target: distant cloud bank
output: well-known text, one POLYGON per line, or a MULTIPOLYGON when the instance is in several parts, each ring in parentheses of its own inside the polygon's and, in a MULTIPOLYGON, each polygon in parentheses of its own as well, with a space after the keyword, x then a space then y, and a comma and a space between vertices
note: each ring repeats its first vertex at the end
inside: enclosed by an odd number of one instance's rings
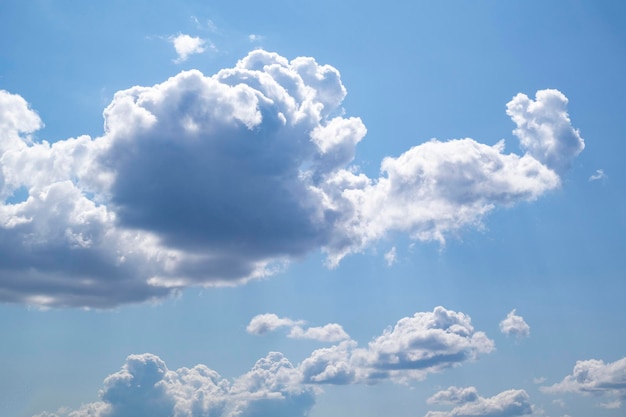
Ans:
MULTIPOLYGON (((247 373, 233 379, 224 378, 205 365, 170 370, 162 359, 150 353, 129 356, 121 370, 105 378, 99 401, 83 405, 77 409, 65 408, 55 413, 44 412, 37 417, 125 417, 132 416, 170 417, 174 416, 255 417, 277 416, 292 417, 308 416, 322 384, 336 384, 375 383, 389 381, 401 383, 424 379, 429 373, 438 372, 477 358, 479 354, 493 351, 493 342, 483 333, 472 328, 470 316, 437 306, 432 312, 419 312, 399 320, 393 328, 389 328, 362 349, 352 340, 345 340, 331 347, 316 350, 298 365, 292 365, 282 353, 272 352, 257 361, 247 373)), ((451 403, 470 410, 502 410, 518 414, 506 414, 515 417, 528 408, 528 397, 524 391, 508 391, 487 399, 478 396, 474 387, 459 389, 452 387, 436 394, 429 400, 430 404, 451 403)), ((310 332, 314 329, 328 329, 330 325, 305 329, 301 326, 305 323, 269 314, 253 317, 247 329, 250 333, 261 334, 284 327, 310 332)), ((329 338, 313 337, 318 340, 329 342, 329 338)), ((445 416, 458 414, 432 414, 428 416, 445 416)), ((496 416, 505 414, 486 414, 496 416)))
MULTIPOLYGON (((104 112, 105 132, 97 138, 82 136, 53 143, 32 139, 43 123, 22 97, 0 90, 0 300, 41 306, 106 307, 161 298, 189 286, 233 285, 280 271, 291 261, 314 251, 323 251, 331 268, 348 255, 361 252, 393 233, 402 232, 414 240, 445 242, 447 236, 467 227, 478 226, 493 208, 533 200, 561 185, 560 176, 585 146, 567 113, 567 98, 557 90, 538 90, 534 100, 520 93, 507 104, 507 112, 515 123, 523 154, 506 153, 503 140, 492 147, 470 139, 432 140, 381 161, 381 176, 371 179, 352 164, 357 145, 368 132, 360 118, 347 116, 342 104, 346 92, 337 69, 304 56, 289 60, 276 54, 256 49, 233 66, 208 77, 196 70, 182 72, 160 84, 118 91, 104 112)), ((201 39, 182 34, 171 39, 181 60, 208 47, 201 39)), ((395 263, 395 252, 388 252, 386 262, 395 263)))

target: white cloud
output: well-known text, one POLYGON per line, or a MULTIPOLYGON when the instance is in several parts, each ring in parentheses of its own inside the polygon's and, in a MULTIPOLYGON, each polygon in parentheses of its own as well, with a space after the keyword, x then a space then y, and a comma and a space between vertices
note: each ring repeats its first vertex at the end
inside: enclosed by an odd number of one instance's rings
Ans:
MULTIPOLYGON (((233 380, 224 379, 215 371, 203 365, 175 370, 169 370, 164 362, 157 356, 152 354, 130 355, 121 370, 104 379, 104 387, 100 392, 101 401, 84 405, 76 410, 58 411, 59 416, 76 417, 119 417, 140 416, 163 417, 263 417, 268 415, 289 417, 306 416, 316 400, 313 388, 301 385, 299 372, 282 354, 273 352, 258 361, 249 372, 233 380)), ((56 416, 44 412, 41 416, 56 416)))
POLYGON ((189 56, 202 53, 206 51, 207 42, 203 39, 185 34, 179 34, 176 36, 171 36, 168 38, 173 45, 177 53, 178 57, 175 62, 179 63, 187 60, 189 56))
POLYGON ((295 321, 288 318, 281 318, 274 314, 270 313, 266 314, 261 314, 252 318, 246 329, 248 333, 259 335, 262 335, 282 327, 293 327, 299 324, 304 324, 300 321, 295 321))
POLYGON ((561 172, 570 166, 571 162, 585 147, 584 142, 578 130, 572 127, 567 110, 568 99, 558 90, 549 89, 538 91, 534 101, 523 94, 518 94, 507 105, 507 113, 518 126, 513 132, 520 140, 521 146, 532 156, 557 172, 561 172))
POLYGON ((516 315, 516 309, 514 309, 506 315, 508 316, 500 322, 499 326, 502 333, 508 335, 513 335, 519 338, 526 337, 530 336, 530 328, 528 324, 524 321, 523 317, 516 315))
POLYGON ((389 328, 369 343, 367 348, 358 348, 355 341, 346 341, 336 346, 315 350, 308 359, 299 364, 306 381, 318 383, 374 383, 388 379, 398 382, 406 382, 410 380, 423 380, 430 373, 438 372, 476 359, 480 354, 489 353, 494 349, 493 342, 482 332, 474 330, 469 316, 437 306, 432 312, 420 312, 411 317, 406 317, 398 321, 393 328, 389 328))
POLYGON ((397 251, 395 246, 385 253, 384 258, 388 266, 390 266, 394 265, 397 261, 397 251))
MULTIPOLYGON (((321 248, 328 256, 328 264, 334 266, 346 255, 360 251, 395 232, 407 233, 413 240, 444 240, 466 227, 480 226, 485 215, 496 207, 532 200, 560 185, 553 149, 563 150, 569 161, 583 147, 565 112, 566 98, 555 90, 539 91, 535 103, 516 96, 508 110, 516 122, 526 155, 505 154, 503 141, 492 147, 470 139, 425 142, 396 157, 383 159, 380 178, 369 178, 351 165, 357 146, 367 132, 359 117, 345 117, 341 105, 346 93, 337 70, 305 56, 291 60, 258 49, 231 67, 209 77, 195 70, 185 71, 153 87, 134 87, 118 92, 104 112, 105 134, 96 138, 83 136, 52 143, 34 140, 31 134, 43 124, 21 97, 0 91, 0 249, 0 300, 48 306, 107 307, 163 297, 187 286, 233 285, 277 272, 291 261, 321 248), (20 191, 28 197, 23 201, 11 198, 20 191), (544 147, 547 155, 536 157, 544 147)), ((181 58, 206 45, 196 40, 181 43, 181 58)))
MULTIPOLYGON (((385 380, 402 383, 425 378, 427 374, 461 364, 493 349, 493 342, 472 328, 469 316, 439 307, 432 312, 417 313, 412 317, 405 317, 372 341, 367 348, 359 348, 354 340, 343 340, 333 346, 317 350, 295 367, 280 352, 270 352, 265 358, 259 359, 249 372, 231 380, 222 377, 215 371, 204 365, 170 371, 162 359, 150 353, 129 356, 121 370, 105 378, 99 401, 83 405, 77 410, 66 409, 40 415, 48 417, 119 417, 140 416, 165 417, 262 417, 266 416, 287 417, 306 416, 314 404, 320 384, 376 383, 385 380)), ((267 314, 255 316, 247 330, 258 334, 284 326, 311 332, 317 340, 324 339, 318 335, 339 334, 348 337, 339 325, 330 325, 303 330, 292 320, 267 314)), ((451 389, 434 395, 429 403, 458 403, 471 400, 484 401, 471 389, 451 389)))
POLYGON ((341 325, 334 323, 330 323, 320 327, 309 327, 305 329, 299 326, 294 326, 289 333, 287 337, 299 339, 309 339, 324 342, 336 342, 349 339, 349 335, 345 331, 341 325))
POLYGON ((266 333, 282 327, 286 327, 290 329, 287 337, 299 339, 310 339, 325 342, 337 342, 342 340, 349 339, 349 335, 344 330, 341 325, 334 323, 327 324, 320 327, 309 327, 303 328, 305 322, 300 320, 298 321, 287 318, 281 318, 274 314, 261 314, 252 318, 246 329, 248 333, 262 335, 266 333))
POLYGON ((561 382, 545 387, 541 387, 542 391, 548 393, 565 393, 590 394, 601 396, 607 396, 614 399, 604 404, 603 407, 615 408, 621 407, 621 399, 626 398, 626 357, 611 363, 605 363, 601 360, 594 359, 578 361, 574 367, 572 374, 565 377, 561 382))
POLYGON ((513 417, 533 414, 533 407, 530 402, 530 398, 525 390, 510 390, 504 391, 492 397, 486 398, 479 396, 474 387, 463 388, 451 387, 446 390, 441 391, 432 396, 428 401, 431 404, 452 404, 457 406, 449 411, 429 411, 425 417, 468 417, 472 416, 481 417, 513 417))
POLYGON ((589 178, 590 183, 592 181, 605 180, 607 177, 603 169, 598 169, 594 174, 589 177, 589 178))

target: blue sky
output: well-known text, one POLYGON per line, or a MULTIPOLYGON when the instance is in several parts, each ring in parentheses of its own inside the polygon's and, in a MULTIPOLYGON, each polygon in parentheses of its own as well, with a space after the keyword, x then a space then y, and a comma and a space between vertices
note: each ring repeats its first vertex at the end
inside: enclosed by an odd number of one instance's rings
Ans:
POLYGON ((626 323, 625 290, 626 174, 623 162, 626 82, 626 8, 620 1, 453 1, 390 3, 268 1, 264 2, 140 1, 80 2, 35 0, 0 4, 0 195, 0 415, 23 417, 376 416, 622 416, 626 405, 626 323))

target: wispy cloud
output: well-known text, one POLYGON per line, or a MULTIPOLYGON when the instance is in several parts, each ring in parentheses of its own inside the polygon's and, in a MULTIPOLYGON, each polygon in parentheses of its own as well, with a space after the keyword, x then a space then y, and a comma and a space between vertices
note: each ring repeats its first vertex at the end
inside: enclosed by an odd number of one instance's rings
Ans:
POLYGON ((604 180, 608 178, 603 169, 598 169, 594 174, 589 177, 589 181, 595 181, 604 180))
MULTIPOLYGON (((43 124, 23 98, 0 90, 0 133, 4 139, 0 145, 0 249, 5 254, 0 269, 0 300, 44 306, 106 307, 160 298, 189 286, 233 285, 280 271, 292 260, 319 249, 327 254, 329 266, 336 266, 344 256, 365 250, 391 234, 406 233, 413 241, 440 241, 466 227, 481 226, 484 216, 497 207, 533 200, 561 184, 559 174, 585 145, 569 122, 565 95, 555 90, 540 90, 534 100, 519 94, 508 105, 525 154, 504 153, 504 141, 492 147, 468 138, 447 141, 431 140, 381 162, 381 177, 371 179, 351 164, 358 144, 368 132, 360 118, 346 116, 342 104, 346 92, 337 69, 303 56, 290 61, 277 54, 256 49, 232 67, 208 77, 195 70, 185 71, 153 87, 135 87, 117 92, 104 112, 105 132, 98 138, 82 136, 52 143, 32 140, 31 134, 43 124), (19 189, 27 196, 22 202, 9 199, 19 189)), ((180 34, 179 53, 180 59, 207 47, 201 39, 180 34)))

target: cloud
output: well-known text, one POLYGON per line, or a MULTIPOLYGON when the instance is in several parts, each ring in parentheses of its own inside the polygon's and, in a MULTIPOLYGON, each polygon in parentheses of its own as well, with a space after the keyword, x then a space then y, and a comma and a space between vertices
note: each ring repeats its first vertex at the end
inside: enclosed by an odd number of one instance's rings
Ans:
POLYGON ((298 321, 287 318, 281 318, 274 314, 261 314, 252 318, 246 329, 248 333, 262 335, 282 327, 286 327, 290 329, 287 337, 299 339, 310 339, 325 342, 337 342, 342 340, 349 339, 349 335, 344 330, 341 325, 334 323, 327 324, 320 327, 311 327, 303 328, 305 321, 298 321))
MULTIPOLYGON (((335 345, 317 350, 295 367, 280 352, 272 352, 257 361, 250 371, 234 379, 223 378, 215 371, 202 364, 193 367, 170 370, 161 358, 149 353, 128 356, 121 370, 105 378, 99 401, 86 404, 75 410, 66 408, 53 413, 42 413, 47 417, 121 417, 142 416, 165 417, 261 417, 265 416, 288 417, 306 416, 314 405, 320 384, 377 383, 386 380, 402 383, 425 378, 427 374, 459 365, 493 349, 493 342, 472 328, 469 316, 439 307, 430 312, 417 313, 413 316, 403 318, 364 348, 359 348, 356 342, 345 338, 335 345)), ((289 327, 305 333, 309 332, 319 341, 332 334, 346 334, 338 324, 303 329, 292 320, 279 318, 271 313, 254 317, 247 330, 258 334, 281 327, 289 327)), ((483 401, 474 391, 450 388, 446 393, 437 393, 428 403, 457 403, 470 400, 483 401)))
POLYGON ((541 388, 543 392, 555 394, 562 393, 574 393, 586 395, 591 394, 599 396, 607 396, 616 399, 604 404, 605 407, 616 408, 621 406, 621 400, 626 399, 626 357, 611 363, 605 363, 601 360, 594 359, 578 361, 574 367, 572 374, 565 377, 561 382, 541 388))
MULTIPOLYGON (((121 370, 104 379, 104 387, 100 392, 101 401, 84 405, 73 411, 68 409, 58 415, 73 417, 121 417, 142 416, 165 417, 201 417, 205 416, 224 417, 263 417, 269 415, 280 417, 306 416, 315 402, 315 394, 313 389, 299 384, 299 373, 282 354, 273 352, 258 361, 249 372, 233 380, 224 379, 215 371, 203 365, 175 370, 169 370, 166 365, 158 356, 151 354, 130 355, 121 370)), ((55 416, 44 412, 43 416, 55 416)))
POLYGON ((429 404, 448 404, 457 405, 451 411, 429 411, 425 417, 468 417, 472 416, 491 417, 511 417, 528 415, 533 412, 533 407, 530 402, 530 398, 525 390, 510 390, 504 391, 492 397, 486 398, 479 396, 474 387, 462 388, 450 387, 446 390, 440 391, 432 396, 428 401, 429 404))
POLYGON ((411 317, 405 317, 370 342, 366 348, 359 348, 354 340, 345 341, 335 346, 316 350, 306 359, 300 365, 305 381, 313 383, 340 384, 355 383, 375 383, 385 380, 390 380, 403 383, 412 380, 423 380, 430 373, 438 372, 476 359, 480 354, 489 353, 494 349, 493 342, 482 332, 474 330, 469 316, 437 306, 432 312, 420 312, 411 317))
POLYGON ((530 336, 530 328, 528 324, 524 321, 523 317, 516 315, 516 309, 514 309, 509 313, 508 313, 506 318, 500 322, 499 326, 502 333, 506 335, 513 335, 519 338, 526 337, 530 336))
MULTIPOLYGON (((582 138, 575 147, 577 131, 569 125, 565 96, 555 90, 539 91, 535 102, 515 97, 508 110, 520 127, 516 130, 526 154, 504 154, 504 141, 490 147, 468 138, 446 141, 432 140, 382 161, 380 178, 370 178, 351 165, 358 145, 368 130, 358 117, 346 116, 342 104, 346 92, 337 69, 303 56, 290 61, 277 54, 256 49, 233 66, 208 77, 196 70, 184 71, 152 87, 137 86, 118 92, 104 112, 105 130, 102 136, 69 138, 51 144, 32 137, 42 123, 23 98, 1 90, 0 101, 0 300, 44 306, 106 307, 161 298, 190 286, 234 285, 281 271, 289 263, 320 249, 328 255, 328 266, 336 266, 344 256, 361 251, 394 233, 407 233, 412 240, 443 242, 466 227, 480 227, 484 216, 496 207, 533 200, 560 185, 560 171, 582 148, 582 138)), ((185 57, 203 45, 197 41, 180 44, 185 57)))
POLYGON ((534 102, 522 93, 518 94, 507 105, 507 113, 518 126, 513 132, 520 140, 521 146, 531 155, 555 171, 560 172, 569 167, 572 161, 585 147, 584 142, 578 130, 572 127, 567 110, 568 99, 558 90, 548 89, 537 92, 534 102))
POLYGON ((178 34, 178 35, 168 37, 169 41, 173 44, 176 51, 178 58, 174 61, 177 63, 187 60, 189 56, 205 52, 206 48, 206 41, 198 37, 193 37, 189 35, 185 34, 178 34))
POLYGON ((385 253, 384 258, 388 266, 390 266, 394 265, 397 261, 397 251, 395 246, 393 246, 389 251, 385 253))
POLYGON ((595 174, 594 174, 589 177, 589 181, 591 182, 592 181, 604 180, 608 178, 603 169, 598 169, 595 174))

